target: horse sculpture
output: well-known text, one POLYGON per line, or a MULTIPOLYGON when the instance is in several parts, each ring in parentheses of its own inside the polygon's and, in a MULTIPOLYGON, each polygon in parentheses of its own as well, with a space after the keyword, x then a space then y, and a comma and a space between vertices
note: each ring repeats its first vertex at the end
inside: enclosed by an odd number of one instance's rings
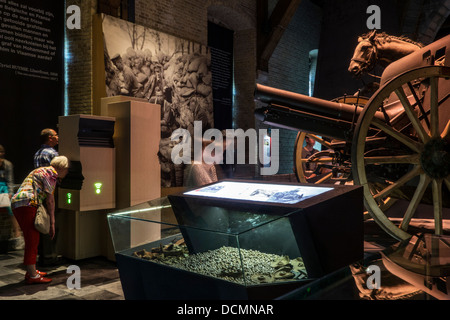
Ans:
POLYGON ((358 38, 358 44, 355 50, 349 66, 348 71, 355 76, 359 76, 364 73, 368 73, 374 68, 377 63, 384 67, 397 60, 417 50, 421 49, 424 46, 405 37, 400 37, 384 34, 386 33, 377 33, 376 28, 374 30, 358 38))

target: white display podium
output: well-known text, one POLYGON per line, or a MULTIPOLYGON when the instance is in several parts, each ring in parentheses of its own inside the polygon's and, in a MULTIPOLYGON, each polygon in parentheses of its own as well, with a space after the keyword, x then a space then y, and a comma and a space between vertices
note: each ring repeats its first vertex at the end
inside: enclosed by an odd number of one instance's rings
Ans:
MULTIPOLYGON (((158 155, 161 132, 160 126, 161 114, 160 105, 151 104, 141 99, 126 99, 122 97, 102 98, 102 105, 106 108, 107 115, 116 119, 114 138, 116 153, 116 209, 125 208, 158 198, 161 194, 161 169, 158 155)), ((131 222, 130 226, 132 235, 131 242, 137 244, 143 241, 138 235, 149 233, 159 232, 159 230, 139 230, 142 224, 131 222)))

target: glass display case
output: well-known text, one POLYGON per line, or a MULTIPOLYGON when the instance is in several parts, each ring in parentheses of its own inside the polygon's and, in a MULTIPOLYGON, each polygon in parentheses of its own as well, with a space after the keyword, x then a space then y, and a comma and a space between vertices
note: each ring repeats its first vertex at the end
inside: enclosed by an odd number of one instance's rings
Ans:
MULTIPOLYGON (((358 189, 352 188, 337 193, 333 187, 317 187, 294 185, 275 185, 267 183, 258 184, 239 181, 238 185, 219 183, 154 200, 108 214, 108 220, 123 290, 126 299, 272 299, 295 289, 313 280, 329 268, 326 262, 332 249, 331 241, 327 250, 316 251, 324 245, 314 242, 314 219, 308 222, 309 208, 358 189), (328 196, 320 200, 314 199, 329 192, 328 196), (233 189, 221 194, 225 187, 233 189), (251 193, 256 199, 249 200, 251 193)), ((351 252, 359 249, 359 245, 346 248, 351 252)), ((356 241, 362 229, 354 231, 356 241)), ((359 218, 362 222, 362 208, 361 207, 359 218)), ((346 234, 344 230, 339 230, 339 234, 346 234)), ((339 243, 343 239, 333 238, 339 243)))
POLYGON ((294 235, 288 217, 256 213, 250 210, 240 211, 217 207, 208 207, 197 206, 195 209, 199 216, 184 220, 184 224, 179 224, 168 198, 164 197, 108 215, 108 218, 124 293, 127 299, 171 299, 175 298, 228 299, 246 299, 250 296, 270 298, 272 294, 278 295, 293 289, 310 280, 294 235), (140 238, 132 236, 139 229, 140 238), (136 271, 145 268, 144 275, 136 271))

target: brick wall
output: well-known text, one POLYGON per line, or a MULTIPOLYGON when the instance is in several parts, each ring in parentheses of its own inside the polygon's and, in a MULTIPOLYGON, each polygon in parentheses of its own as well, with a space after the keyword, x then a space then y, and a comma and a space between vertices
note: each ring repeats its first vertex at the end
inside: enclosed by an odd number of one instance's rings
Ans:
MULTIPOLYGON (((265 77, 260 83, 277 88, 307 95, 309 90, 309 51, 319 48, 319 42, 321 26, 321 10, 315 5, 308 0, 303 0, 300 5, 280 40, 269 61, 269 69, 265 77)), ((293 158, 295 142, 297 132, 290 130, 280 129, 280 161, 279 174, 293 173, 294 165, 293 158)))
POLYGON ((69 52, 66 56, 66 66, 68 75, 66 105, 68 108, 68 114, 92 114, 92 35, 92 16, 96 11, 96 0, 66 0, 66 7, 73 5, 78 5, 81 10, 81 29, 66 29, 66 52, 69 52))
POLYGON ((254 112, 254 100, 253 95, 255 86, 256 54, 256 33, 255 29, 249 29, 235 32, 234 41, 234 79, 235 83, 234 112, 233 117, 235 128, 240 128, 244 130, 255 127, 254 112))
POLYGON ((424 5, 425 13, 423 13, 424 17, 420 24, 418 28, 418 35, 417 40, 425 44, 429 44, 433 42, 440 28, 444 22, 450 14, 450 0, 442 0, 436 1, 426 1, 424 5))
POLYGON ((158 30, 184 39, 191 40, 204 44, 207 44, 207 9, 205 6, 207 1, 203 0, 195 1, 185 1, 173 0, 157 1, 135 0, 135 23, 140 25, 158 30))

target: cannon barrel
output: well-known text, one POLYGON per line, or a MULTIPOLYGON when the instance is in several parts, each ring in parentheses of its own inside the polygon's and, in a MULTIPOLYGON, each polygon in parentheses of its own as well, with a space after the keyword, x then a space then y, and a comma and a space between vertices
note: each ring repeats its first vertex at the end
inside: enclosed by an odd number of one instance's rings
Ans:
MULTIPOLYGON (((362 108, 343 103, 334 102, 304 95, 258 84, 257 83, 255 91, 255 98, 260 101, 267 104, 284 106, 296 110, 319 115, 338 120, 350 121, 354 121, 354 114, 359 115, 362 110, 362 108)), ((384 120, 384 116, 380 111, 375 116, 381 120, 384 120)))
MULTIPOLYGON (((259 120, 269 125, 282 128, 299 131, 299 130, 343 140, 351 140, 351 131, 363 108, 358 106, 342 103, 329 101, 279 89, 259 84, 257 84, 254 95, 256 100, 268 105, 268 106, 255 110, 255 117, 259 120)), ((386 120, 382 112, 376 112, 375 117, 381 120, 386 120)))

